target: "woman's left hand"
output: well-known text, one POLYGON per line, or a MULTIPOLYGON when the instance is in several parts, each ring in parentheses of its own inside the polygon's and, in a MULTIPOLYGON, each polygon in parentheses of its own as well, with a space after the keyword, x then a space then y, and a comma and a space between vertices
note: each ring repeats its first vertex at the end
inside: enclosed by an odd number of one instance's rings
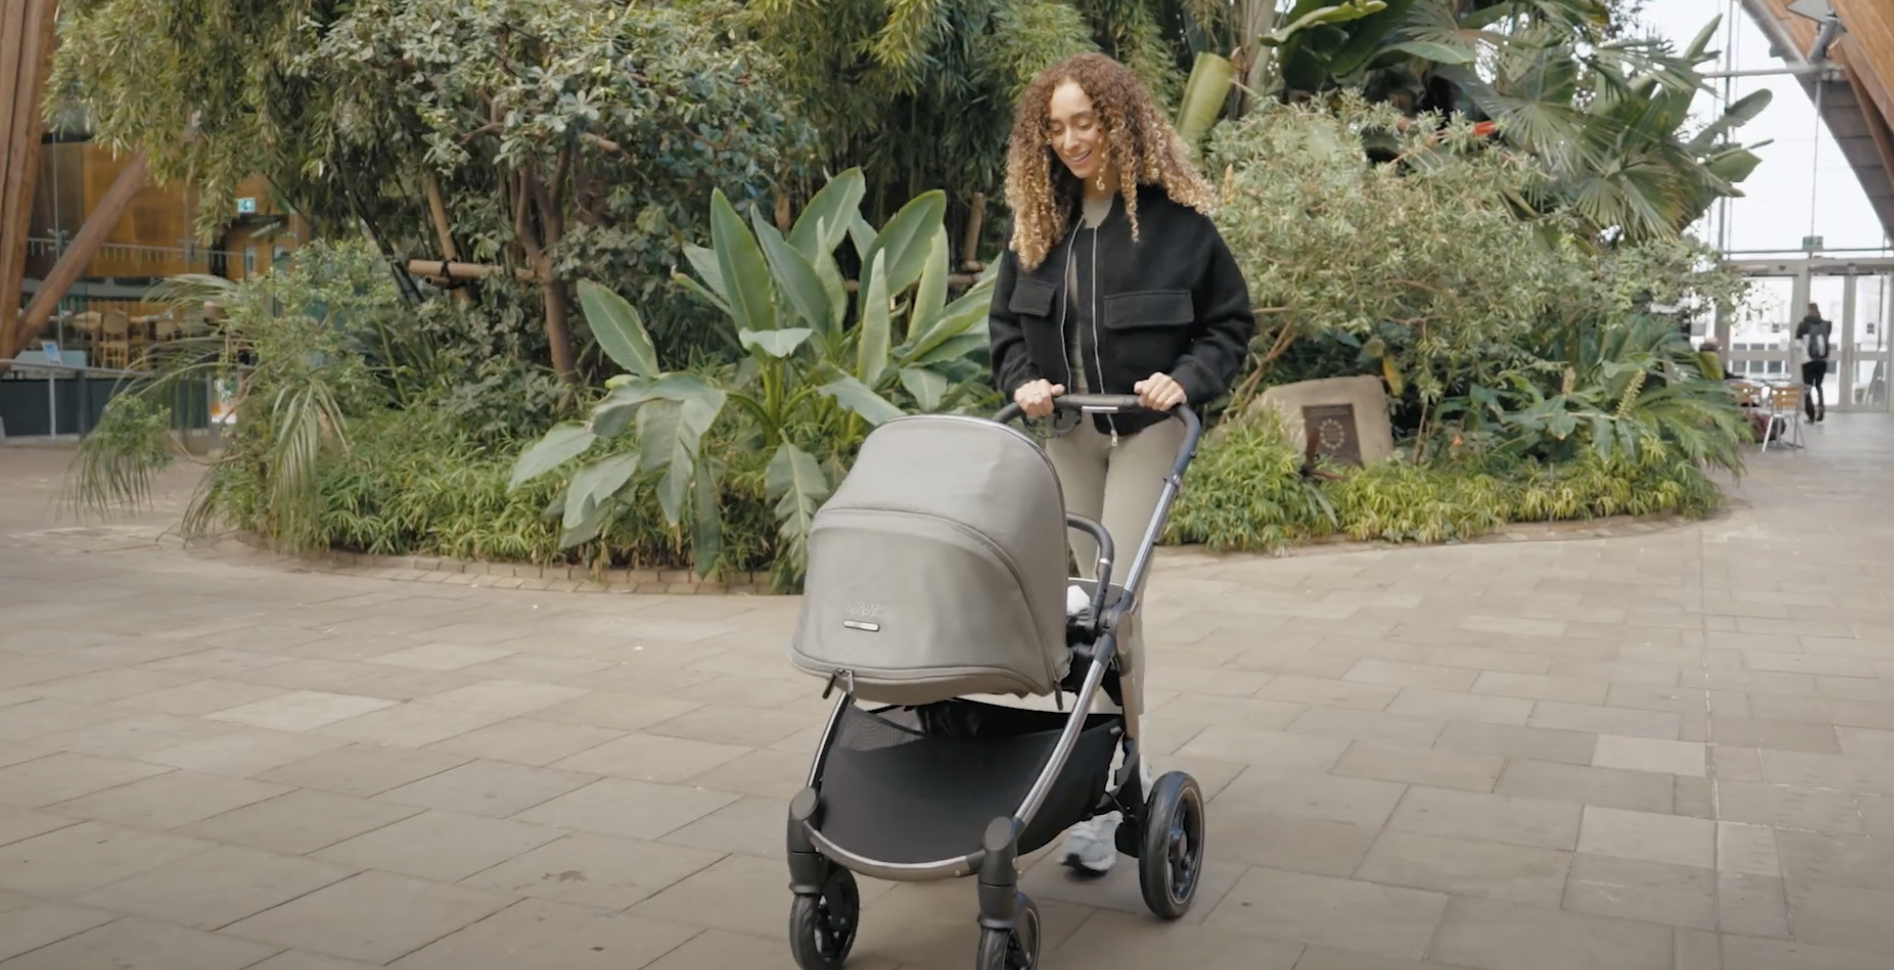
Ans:
POLYGON ((1157 373, 1135 385, 1134 390, 1145 407, 1158 411, 1168 411, 1186 402, 1186 395, 1182 387, 1173 379, 1164 373, 1157 373))

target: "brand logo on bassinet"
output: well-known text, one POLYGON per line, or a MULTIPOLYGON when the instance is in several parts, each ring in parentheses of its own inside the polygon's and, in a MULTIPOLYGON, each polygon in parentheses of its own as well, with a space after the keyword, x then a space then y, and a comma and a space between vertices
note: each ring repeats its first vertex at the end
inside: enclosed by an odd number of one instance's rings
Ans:
POLYGON ((842 624, 845 628, 867 632, 878 632, 883 611, 882 604, 862 602, 853 602, 845 610, 845 618, 842 624))

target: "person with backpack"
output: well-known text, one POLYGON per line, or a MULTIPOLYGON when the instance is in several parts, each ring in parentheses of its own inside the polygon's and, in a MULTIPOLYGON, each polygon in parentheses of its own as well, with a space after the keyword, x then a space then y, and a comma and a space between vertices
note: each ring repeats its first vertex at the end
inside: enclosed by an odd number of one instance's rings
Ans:
POLYGON ((1794 330, 1793 339, 1802 343, 1804 351, 1802 373, 1803 383, 1811 389, 1804 399, 1804 410, 1810 421, 1819 422, 1825 419, 1825 398, 1822 387, 1828 372, 1833 330, 1833 323, 1821 317, 1819 304, 1810 302, 1807 313, 1794 330))

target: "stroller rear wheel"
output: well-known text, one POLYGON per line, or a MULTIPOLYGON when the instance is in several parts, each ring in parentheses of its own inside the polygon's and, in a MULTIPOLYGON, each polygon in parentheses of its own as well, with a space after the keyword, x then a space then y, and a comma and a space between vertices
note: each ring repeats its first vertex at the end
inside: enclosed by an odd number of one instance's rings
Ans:
POLYGON ((802 970, 842 970, 858 934, 860 909, 859 889, 852 871, 836 864, 832 869, 820 895, 795 897, 790 916, 790 940, 793 958, 802 970))
POLYGON ((1169 772, 1156 781, 1145 808, 1143 839, 1139 860, 1140 883, 1144 900, 1153 913, 1164 919, 1173 920, 1186 915, 1194 898, 1204 862, 1205 826, 1204 802, 1200 787, 1193 777, 1183 772, 1169 772))
POLYGON ((1041 921, 1038 909, 1031 899, 1023 893, 1017 895, 1017 911, 1015 928, 1010 932, 990 929, 982 929, 976 965, 976 970, 1035 970, 1039 965, 1041 938, 1041 921))

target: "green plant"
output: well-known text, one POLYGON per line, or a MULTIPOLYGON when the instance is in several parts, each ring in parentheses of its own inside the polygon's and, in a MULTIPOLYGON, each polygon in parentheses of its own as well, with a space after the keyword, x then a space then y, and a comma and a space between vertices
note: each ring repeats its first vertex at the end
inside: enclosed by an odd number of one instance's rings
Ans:
POLYGON ((1299 543, 1336 535, 1363 542, 1438 543, 1470 541, 1514 522, 1572 521, 1611 516, 1669 514, 1700 518, 1721 507, 1722 493, 1699 466, 1686 461, 1644 461, 1624 456, 1602 457, 1594 450, 1582 450, 1556 461, 1469 449, 1449 449, 1433 462, 1418 464, 1397 458, 1361 468, 1325 468, 1318 477, 1305 470, 1304 457, 1287 442, 1274 410, 1258 406, 1228 419, 1207 437, 1171 515, 1166 542, 1203 545, 1216 552, 1276 552, 1299 543))
POLYGON ((727 471, 723 459, 701 447, 705 435, 722 420, 734 421, 730 435, 738 450, 770 455, 764 484, 779 526, 773 579, 780 588, 799 581, 809 522, 870 428, 913 407, 930 411, 988 403, 983 368, 968 357, 985 348, 984 317, 991 290, 991 274, 953 302, 947 302, 948 261, 941 192, 927 193, 913 200, 877 231, 857 214, 864 186, 859 170, 836 177, 809 203, 786 237, 754 213, 748 228, 720 192, 712 198, 712 247, 686 249, 699 278, 679 279, 724 313, 744 355, 738 362, 690 372, 665 370, 634 306, 590 281, 579 284, 584 313, 605 352, 627 372, 612 379, 585 422, 562 422, 519 458, 511 481, 518 487, 587 454, 597 455, 570 473, 564 494, 561 544, 588 542, 618 509, 645 488, 653 488, 667 523, 680 528, 687 501, 693 511, 691 546, 698 573, 708 576, 719 564, 723 546, 718 484, 727 471), (853 299, 832 254, 848 238, 865 257, 853 299))
POLYGON ((1334 110, 1268 105, 1219 128, 1211 152, 1217 167, 1230 167, 1217 223, 1244 270, 1259 315, 1255 367, 1234 394, 1238 402, 1250 399, 1271 375, 1270 367, 1300 343, 1329 343, 1346 372, 1380 374, 1397 400, 1412 394, 1423 433, 1434 420, 1429 411, 1457 387, 1492 383, 1522 358, 1518 348, 1542 320, 1584 286, 1587 257, 1553 232, 1549 239, 1508 210, 1502 201, 1544 177, 1523 158, 1479 151, 1469 124, 1434 129, 1412 124, 1394 136, 1401 164, 1371 165, 1362 154, 1359 132, 1398 130, 1398 111, 1349 96, 1334 110))
POLYGON ((226 500, 237 481, 253 482, 248 518, 279 547, 293 552, 320 546, 322 506, 317 467, 325 456, 349 450, 348 416, 387 406, 388 394, 361 357, 349 350, 348 324, 387 306, 387 279, 378 258, 364 247, 314 244, 299 251, 294 262, 242 283, 206 276, 172 277, 153 290, 152 300, 186 312, 215 304, 215 326, 205 335, 167 342, 154 348, 146 363, 154 376, 126 390, 107 431, 84 440, 66 483, 67 502, 75 508, 95 510, 147 502, 156 435, 153 410, 169 415, 164 403, 193 385, 227 385, 234 389, 223 450, 211 459, 212 469, 185 509, 184 532, 199 535, 229 516, 226 500))
POLYGON ((1275 551, 1300 539, 1329 533, 1340 525, 1336 512, 1317 483, 1303 474, 1305 457, 1290 444, 1283 431, 1280 417, 1274 409, 1257 407, 1248 413, 1223 422, 1210 432, 1187 474, 1184 488, 1167 524, 1167 540, 1201 543, 1213 551, 1275 551))
POLYGON ((569 326, 571 280, 612 279, 639 300, 660 340, 688 341, 691 306, 666 281, 679 242, 697 233, 713 186, 749 202, 766 198, 782 181, 799 178, 813 160, 817 132, 796 113, 770 56, 736 35, 741 6, 730 2, 628 3, 617 0, 354 0, 344 3, 261 3, 244 0, 76 0, 63 4, 53 92, 99 143, 145 154, 157 181, 186 180, 199 194, 197 230, 206 243, 233 217, 246 181, 258 179, 325 238, 369 235, 387 252, 478 263, 499 269, 464 287, 489 329, 509 330, 515 352, 572 380, 588 366, 587 342, 569 326))
POLYGON ((1564 352, 1510 374, 1499 387, 1473 387, 1467 399, 1450 402, 1442 413, 1464 416, 1460 423, 1488 430, 1492 449, 1501 455, 1530 456, 1558 464, 1568 463, 1588 449, 1604 462, 1635 466, 1682 463, 1717 467, 1739 475, 1743 469, 1741 446, 1749 431, 1732 391, 1671 323, 1636 313, 1616 318, 1582 317, 1553 336, 1564 352))

